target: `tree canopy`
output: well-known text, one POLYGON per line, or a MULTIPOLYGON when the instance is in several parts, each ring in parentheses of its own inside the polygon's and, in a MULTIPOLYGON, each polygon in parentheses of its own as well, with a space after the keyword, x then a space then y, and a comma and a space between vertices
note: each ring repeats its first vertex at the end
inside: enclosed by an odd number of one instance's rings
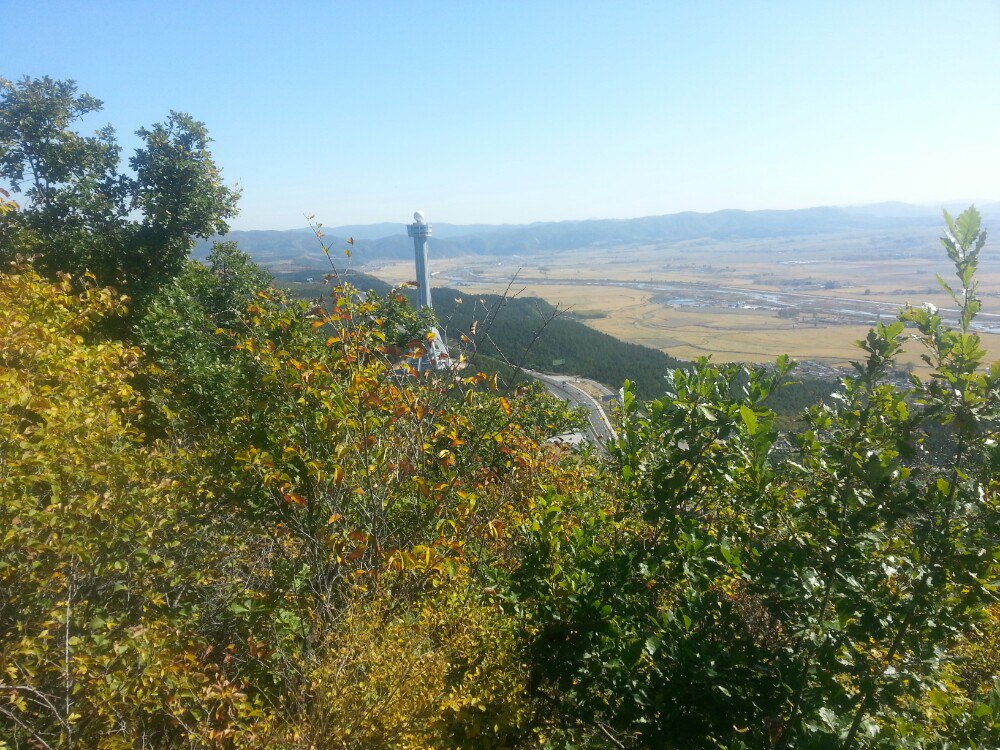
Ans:
POLYGON ((0 218, 0 256, 9 259, 20 252, 37 254, 37 268, 45 272, 93 273, 101 284, 113 284, 125 293, 142 300, 181 271, 196 237, 206 238, 227 230, 226 220, 236 214, 238 192, 226 186, 208 148, 211 141, 204 125, 188 115, 172 111, 165 122, 136 131, 143 143, 129 160, 130 172, 121 171, 121 149, 110 124, 86 136, 74 130, 83 118, 102 109, 102 101, 77 91, 76 82, 26 77, 16 82, 0 80, 0 178, 26 199, 21 211, 0 218))

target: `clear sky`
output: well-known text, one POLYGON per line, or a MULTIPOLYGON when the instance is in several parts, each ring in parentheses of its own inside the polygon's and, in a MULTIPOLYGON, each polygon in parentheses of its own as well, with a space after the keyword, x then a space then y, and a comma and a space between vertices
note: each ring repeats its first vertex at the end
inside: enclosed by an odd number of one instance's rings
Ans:
POLYGON ((1000 199, 1000 0, 691 1, 669 0, 395 2, 331 0, 325 2, 0 0, 0 75, 68 77, 105 102, 105 110, 84 123, 89 130, 110 121, 127 144, 132 130, 162 120, 170 109, 186 111, 207 123, 224 176, 245 190, 236 228, 290 228, 304 225, 303 213, 313 213, 327 225, 405 220, 420 207, 434 220, 461 223, 622 217, 725 208, 781 208, 894 200, 932 202, 963 198, 1000 199))

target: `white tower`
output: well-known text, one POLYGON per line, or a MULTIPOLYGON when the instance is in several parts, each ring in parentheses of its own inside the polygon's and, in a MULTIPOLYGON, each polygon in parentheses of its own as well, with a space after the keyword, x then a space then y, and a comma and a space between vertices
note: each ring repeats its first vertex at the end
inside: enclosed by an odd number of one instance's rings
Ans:
MULTIPOLYGON (((428 239, 432 233, 432 226, 425 221, 424 214, 420 211, 416 211, 413 216, 415 222, 407 226, 408 235, 413 238, 415 255, 416 276, 419 306, 432 309, 432 302, 430 282, 430 274, 428 268, 428 239)), ((438 330, 433 327, 427 331, 426 352, 416 365, 419 371, 431 369, 438 370, 449 369, 451 362, 444 340, 438 330)))

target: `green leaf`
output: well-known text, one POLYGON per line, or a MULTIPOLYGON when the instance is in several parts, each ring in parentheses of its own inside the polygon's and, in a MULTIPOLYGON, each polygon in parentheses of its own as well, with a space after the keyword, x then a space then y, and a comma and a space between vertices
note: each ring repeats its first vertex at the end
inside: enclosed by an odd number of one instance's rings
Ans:
POLYGON ((992 714, 993 710, 991 706, 987 703, 983 702, 984 703, 978 703, 975 708, 973 714, 975 718, 983 718, 992 714))
POLYGON ((971 206, 961 213, 954 223, 954 229, 957 229, 956 238, 964 248, 970 247, 978 234, 979 234, 981 225, 981 217, 975 206, 971 206))

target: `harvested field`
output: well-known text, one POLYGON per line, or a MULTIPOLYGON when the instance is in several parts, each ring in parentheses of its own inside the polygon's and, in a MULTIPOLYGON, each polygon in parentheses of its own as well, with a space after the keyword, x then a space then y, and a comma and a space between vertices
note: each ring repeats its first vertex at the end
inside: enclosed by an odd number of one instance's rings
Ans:
MULTIPOLYGON (((935 275, 951 273, 939 244, 925 237, 836 237, 732 242, 687 242, 657 247, 595 248, 531 257, 433 259, 434 285, 449 286, 467 292, 503 292, 516 274, 512 291, 523 296, 536 296, 566 308, 587 325, 627 341, 643 344, 682 358, 711 355, 718 361, 770 361, 782 353, 839 367, 858 357, 855 344, 877 320, 889 322, 904 303, 932 303, 944 311, 955 306, 936 282, 935 275)), ((1000 359, 1000 246, 994 241, 985 248, 979 280, 984 303, 979 330, 991 359, 1000 359)), ((397 262, 366 269, 389 282, 398 283, 412 278, 412 263, 397 262)), ((912 346, 902 360, 920 368, 919 351, 912 346)))

